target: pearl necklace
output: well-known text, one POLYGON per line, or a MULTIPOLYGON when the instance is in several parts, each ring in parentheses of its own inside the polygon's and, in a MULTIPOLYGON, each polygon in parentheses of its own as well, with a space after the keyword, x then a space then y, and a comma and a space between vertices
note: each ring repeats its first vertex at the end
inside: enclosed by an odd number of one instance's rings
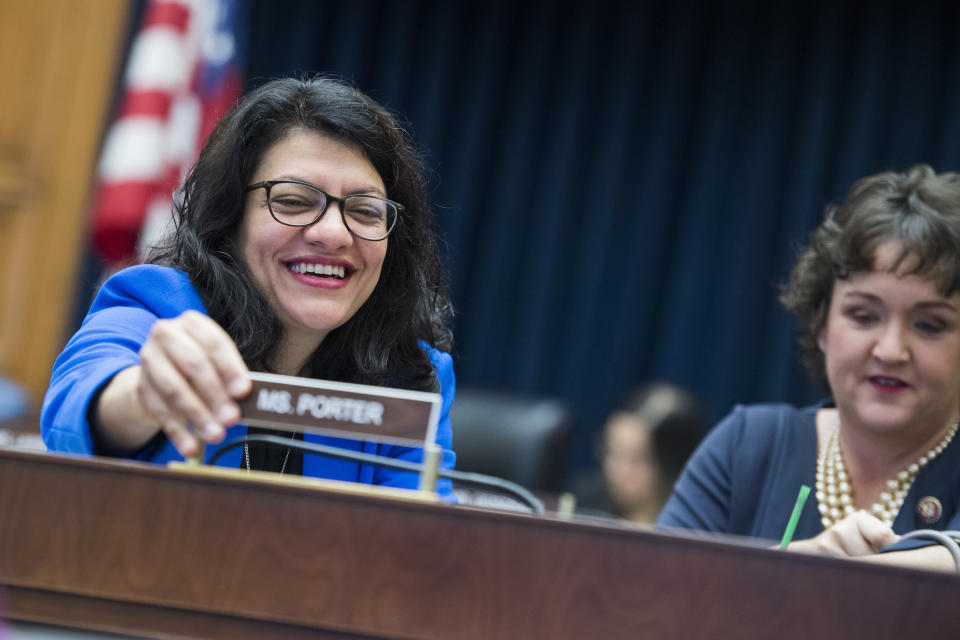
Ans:
MULTIPOLYGON (((818 458, 816 473, 816 495, 819 505, 823 527, 827 529, 855 511, 853 504, 853 491, 846 472, 838 441, 839 427, 832 432, 818 458)), ((918 472, 941 453, 949 444, 957 432, 960 421, 951 427, 939 443, 916 461, 887 482, 887 490, 880 493, 880 501, 872 505, 869 512, 890 527, 899 512, 905 498, 911 487, 918 472)))

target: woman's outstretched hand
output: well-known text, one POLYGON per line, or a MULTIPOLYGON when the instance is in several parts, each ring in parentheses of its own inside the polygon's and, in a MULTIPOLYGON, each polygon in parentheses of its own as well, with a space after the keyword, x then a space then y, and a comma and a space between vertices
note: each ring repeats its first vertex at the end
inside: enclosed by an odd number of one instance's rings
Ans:
POLYGON ((219 442, 224 438, 226 428, 237 422, 241 414, 235 400, 249 393, 251 386, 248 369, 229 335, 212 318, 195 311, 188 311, 175 318, 157 321, 153 326, 149 338, 139 351, 141 362, 118 373, 105 388, 100 397, 96 413, 100 439, 105 445, 120 452, 134 451, 148 442, 161 429, 183 456, 196 454, 199 438, 207 442, 219 442))

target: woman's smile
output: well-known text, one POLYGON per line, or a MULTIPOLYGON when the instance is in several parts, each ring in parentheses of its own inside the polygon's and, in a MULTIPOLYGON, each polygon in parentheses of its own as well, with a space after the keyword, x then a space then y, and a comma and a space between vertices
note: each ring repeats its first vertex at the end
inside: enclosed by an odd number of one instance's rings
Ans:
POLYGON ((893 394, 898 393, 907 389, 910 385, 899 379, 886 376, 870 376, 868 379, 869 383, 880 393, 887 394, 893 394))
POLYGON ((345 287, 355 270, 347 262, 318 259, 302 259, 284 263, 286 267, 290 272, 292 277, 299 282, 308 286, 333 289, 345 287))

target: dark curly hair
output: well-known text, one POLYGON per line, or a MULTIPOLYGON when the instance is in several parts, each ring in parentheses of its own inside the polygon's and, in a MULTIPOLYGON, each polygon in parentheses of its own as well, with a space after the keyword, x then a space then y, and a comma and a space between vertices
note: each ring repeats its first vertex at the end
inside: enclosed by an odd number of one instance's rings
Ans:
POLYGON ((177 218, 172 235, 149 253, 146 261, 182 269, 197 288, 209 314, 230 334, 250 368, 269 371, 283 331, 280 322, 253 278, 238 248, 238 231, 244 211, 245 190, 266 151, 292 131, 312 129, 361 149, 383 179, 389 197, 406 207, 391 236, 378 283, 369 298, 349 321, 329 333, 307 362, 300 375, 422 390, 436 390, 438 386, 433 368, 418 341, 424 341, 439 349, 450 350, 452 339, 449 322, 453 313, 437 245, 431 228, 432 212, 429 202, 423 162, 400 123, 385 108, 349 84, 327 76, 275 79, 248 93, 216 126, 175 200, 177 218))
POLYGON ((799 341, 804 364, 816 382, 828 388, 823 355, 818 346, 818 337, 825 325, 835 281, 856 272, 873 270, 875 251, 888 240, 900 243, 901 251, 890 272, 927 276, 934 278, 941 294, 948 296, 960 290, 960 173, 936 173, 929 165, 919 164, 902 173, 888 172, 864 178, 855 183, 842 203, 827 206, 823 221, 811 235, 810 246, 802 251, 781 296, 781 302, 796 315, 800 331, 799 341), (900 270, 908 256, 910 268, 907 273, 900 270))

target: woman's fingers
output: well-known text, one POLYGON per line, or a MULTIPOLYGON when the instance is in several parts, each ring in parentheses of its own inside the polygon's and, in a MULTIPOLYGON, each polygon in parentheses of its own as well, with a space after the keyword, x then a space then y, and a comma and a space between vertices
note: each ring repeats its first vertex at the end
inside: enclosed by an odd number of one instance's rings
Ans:
POLYGON ((156 420, 162 430, 177 450, 187 458, 196 452, 198 443, 190 433, 186 422, 177 418, 169 410, 166 402, 150 384, 141 384, 137 390, 140 403, 146 412, 156 420))
MULTIPOLYGON (((146 347, 157 347, 161 353, 157 354, 168 360, 189 383, 215 415, 223 406, 231 404, 225 381, 219 369, 229 367, 231 363, 217 363, 225 349, 217 344, 226 341, 232 346, 229 339, 212 321, 198 314, 194 316, 186 314, 176 319, 156 322, 146 347)), ((229 420, 231 416, 224 415, 224 420, 229 420)))
POLYGON ((141 404, 148 413, 156 419, 162 429, 177 449, 186 456, 193 454, 197 447, 196 437, 201 437, 205 440, 217 440, 223 437, 222 427, 214 421, 208 409, 177 370, 164 360, 152 362, 151 367, 143 367, 141 371, 141 384, 138 388, 138 394, 141 404))
POLYGON ((873 554, 898 541, 899 537, 891 528, 872 515, 865 511, 858 511, 850 517, 855 517, 855 521, 859 530, 860 536, 871 549, 873 554))
POLYGON ((188 312, 175 319, 158 321, 140 352, 142 369, 138 393, 142 405, 158 422, 176 448, 185 455, 193 453, 197 447, 196 437, 213 442, 221 440, 227 427, 235 423, 241 415, 234 398, 248 392, 250 384, 248 371, 230 337, 210 318, 195 312, 188 312))
POLYGON ((875 552, 861 534, 856 518, 856 514, 852 514, 828 530, 828 536, 839 551, 838 555, 852 557, 865 555, 875 552))
MULTIPOLYGON (((212 387, 209 380, 204 381, 205 373, 203 369, 202 359, 192 356, 179 362, 151 340, 141 351, 142 377, 145 394, 144 398, 152 403, 151 412, 161 419, 167 416, 172 416, 191 423, 202 430, 206 430, 208 424, 218 424, 208 402, 197 391, 197 381, 212 387), (192 371, 187 375, 183 375, 186 370, 192 371)), ((209 396, 226 397, 222 390, 217 395, 215 389, 211 388, 205 390, 209 396)), ((208 373, 211 368, 207 365, 208 373)))
POLYGON ((862 510, 848 516, 814 538, 817 551, 840 557, 855 557, 873 554, 896 541, 898 537, 890 528, 872 515, 862 510))
POLYGON ((199 346, 206 355, 229 396, 233 398, 239 398, 249 393, 251 386, 248 370, 235 344, 226 332, 216 323, 208 317, 192 310, 183 314, 180 318, 187 333, 199 346))

